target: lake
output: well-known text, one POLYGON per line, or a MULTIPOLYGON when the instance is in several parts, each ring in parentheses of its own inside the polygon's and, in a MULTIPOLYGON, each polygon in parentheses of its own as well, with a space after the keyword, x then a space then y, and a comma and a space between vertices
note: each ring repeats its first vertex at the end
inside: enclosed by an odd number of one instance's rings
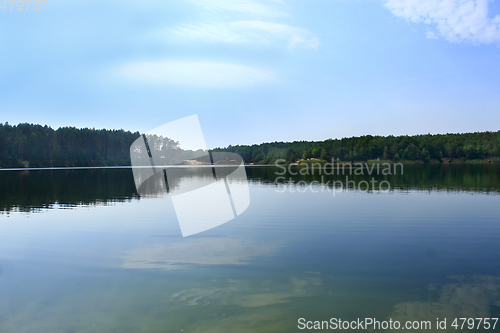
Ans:
MULTIPOLYGON (((415 322, 430 321, 432 326, 424 331, 463 331, 451 326, 454 318, 499 318, 500 311, 500 165, 452 165, 404 165, 404 174, 380 175, 350 175, 309 173, 301 175, 296 169, 250 166, 246 168, 251 201, 247 210, 236 218, 213 229, 187 237, 182 237, 170 193, 138 197, 130 168, 109 168, 58 170, 0 170, 0 329, 2 333, 65 332, 299 332, 301 327, 332 319, 346 321, 368 318, 384 321, 415 322), (377 189, 364 187, 372 180, 385 185, 377 189), (446 319, 446 329, 437 329, 436 321, 446 319)), ((342 331, 373 331, 373 327, 351 329, 342 331)), ((482 326, 475 331, 493 331, 482 326)), ((316 332, 333 330, 323 327, 316 332)))

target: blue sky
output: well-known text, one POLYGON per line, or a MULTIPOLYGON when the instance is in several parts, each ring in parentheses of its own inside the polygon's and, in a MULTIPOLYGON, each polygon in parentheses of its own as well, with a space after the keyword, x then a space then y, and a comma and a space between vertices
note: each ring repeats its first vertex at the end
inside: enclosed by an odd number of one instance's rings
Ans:
POLYGON ((22 122, 47 124, 53 127, 68 126, 124 129, 145 132, 164 123, 197 113, 209 147, 272 141, 317 140, 364 135, 391 135, 500 130, 500 3, 486 0, 356 0, 301 1, 271 0, 210 0, 140 1, 48 0, 43 11, 9 10, 0 9, 0 121, 15 124, 22 122))

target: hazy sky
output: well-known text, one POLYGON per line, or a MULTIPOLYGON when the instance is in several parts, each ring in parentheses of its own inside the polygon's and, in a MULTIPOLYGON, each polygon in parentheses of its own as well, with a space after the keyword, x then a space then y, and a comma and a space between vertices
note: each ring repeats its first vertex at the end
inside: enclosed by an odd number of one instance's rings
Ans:
POLYGON ((25 122, 47 124, 55 128, 62 126, 109 128, 146 131, 181 117, 198 114, 209 147, 274 141, 319 140, 368 134, 390 135, 500 130, 500 3, 484 0, 357 0, 302 1, 270 0, 204 0, 140 1, 48 0, 43 11, 9 9, 0 11, 0 122, 18 123, 25 122))

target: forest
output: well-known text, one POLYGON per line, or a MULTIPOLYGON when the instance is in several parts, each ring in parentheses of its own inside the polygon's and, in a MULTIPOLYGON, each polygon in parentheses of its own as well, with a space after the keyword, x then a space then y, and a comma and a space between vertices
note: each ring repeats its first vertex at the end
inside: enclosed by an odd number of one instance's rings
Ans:
MULTIPOLYGON (((354 161, 386 160, 428 163, 433 162, 445 163, 472 160, 481 160, 500 161, 500 131, 457 134, 432 134, 409 136, 366 136, 316 141, 275 142, 252 145, 238 145, 212 149, 219 152, 233 152, 241 155, 246 163, 271 164, 277 161, 295 162, 299 160, 354 161)), ((130 131, 66 127, 62 127, 55 130, 48 126, 24 123, 16 125, 0 122, 0 168, 23 167, 94 166, 130 166, 130 145, 142 134, 130 131)))
POLYGON ((87 128, 80 129, 72 127, 62 127, 55 130, 48 126, 23 123, 15 126, 0 123, 0 167, 4 168, 15 167, 48 167, 71 166, 121 166, 130 165, 130 146, 136 138, 140 136, 139 132, 132 133, 128 131, 120 130, 91 129, 87 128))
POLYGON ((379 160, 432 162, 447 163, 455 161, 480 160, 500 161, 500 131, 495 132, 483 132, 459 134, 447 134, 404 136, 366 136, 337 139, 331 139, 317 142, 305 141, 265 143, 257 145, 240 145, 214 149, 214 151, 225 151, 237 153, 242 156, 245 162, 250 163, 269 164, 281 159, 287 162, 295 162, 299 160, 318 160, 361 161, 379 160))

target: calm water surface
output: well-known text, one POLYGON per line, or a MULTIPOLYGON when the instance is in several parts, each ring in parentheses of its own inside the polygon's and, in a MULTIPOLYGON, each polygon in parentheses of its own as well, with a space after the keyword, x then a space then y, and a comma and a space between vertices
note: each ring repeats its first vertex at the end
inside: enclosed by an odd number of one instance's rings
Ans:
MULTIPOLYGON (((429 320, 435 323, 436 318, 475 317, 500 317, 500 167, 492 165, 428 165, 405 167, 404 175, 377 177, 390 183, 391 191, 331 190, 328 180, 346 180, 341 176, 285 175, 285 181, 275 182, 277 169, 270 167, 249 167, 251 205, 244 214, 217 228, 182 239, 171 200, 164 194, 141 199, 136 195, 131 169, 0 171, 0 333, 51 332, 295 332, 299 318, 314 320, 373 318, 380 320, 429 320)), ((356 181, 372 178, 357 176, 356 181)))

